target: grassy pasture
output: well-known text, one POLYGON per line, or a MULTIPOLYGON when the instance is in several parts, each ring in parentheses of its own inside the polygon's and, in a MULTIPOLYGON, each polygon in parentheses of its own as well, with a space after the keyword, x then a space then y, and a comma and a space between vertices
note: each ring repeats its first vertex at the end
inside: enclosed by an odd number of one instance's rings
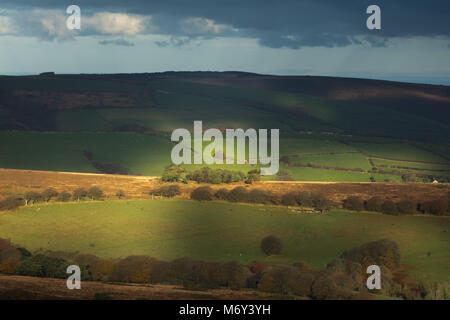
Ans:
POLYGON ((171 163, 170 154, 173 145, 168 141, 158 137, 143 134, 131 133, 47 133, 25 132, 0 132, 0 167, 18 169, 85 172, 97 172, 83 155, 83 150, 94 152, 94 160, 102 162, 116 163, 124 165, 130 169, 132 173, 152 176, 161 174, 165 166, 171 163))
POLYGON ((300 155, 292 159, 292 163, 306 164, 310 163, 316 165, 320 165, 332 167, 351 168, 360 168, 367 171, 372 168, 366 157, 359 153, 341 153, 343 154, 320 155, 309 156, 307 155, 300 155))
POLYGON ((351 146, 362 152, 372 156, 391 159, 399 160, 414 161, 436 163, 450 163, 445 159, 437 155, 418 148, 406 143, 385 143, 381 144, 375 143, 352 143, 351 146))
POLYGON ((0 215, 0 237, 9 238, 16 244, 32 250, 59 250, 70 252, 92 253, 102 257, 123 257, 135 254, 151 255, 160 259, 172 259, 185 256, 203 260, 220 261, 236 260, 246 263, 257 260, 273 263, 288 263, 304 261, 314 267, 323 268, 344 251, 366 242, 388 237, 399 244, 403 259, 413 277, 438 281, 450 281, 450 252, 449 247, 450 233, 444 231, 450 229, 450 220, 446 218, 414 216, 392 216, 377 214, 334 212, 323 216, 294 214, 287 208, 244 205, 224 203, 204 203, 181 200, 160 200, 116 201, 110 200, 102 202, 55 204, 32 206, 0 215), (282 255, 265 258, 259 248, 260 239, 269 234, 275 234, 283 240, 286 247, 282 255))
POLYGON ((362 172, 346 171, 339 170, 323 169, 304 167, 282 167, 282 169, 286 169, 290 171, 295 180, 302 181, 322 181, 326 182, 329 181, 352 182, 370 182, 370 174, 362 172))

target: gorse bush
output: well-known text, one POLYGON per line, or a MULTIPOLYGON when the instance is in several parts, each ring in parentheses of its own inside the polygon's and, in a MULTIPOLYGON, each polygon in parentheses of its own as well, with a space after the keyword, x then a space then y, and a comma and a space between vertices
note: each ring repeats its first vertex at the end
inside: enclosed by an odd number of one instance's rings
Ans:
POLYGON ((248 202, 253 203, 260 203, 264 204, 271 203, 273 198, 271 194, 268 192, 263 190, 257 189, 253 189, 248 192, 248 202))
POLYGON ((385 200, 382 205, 382 212, 392 215, 397 215, 399 214, 397 205, 394 201, 390 200, 385 200))
POLYGON ((381 212, 382 208, 383 200, 381 197, 373 197, 369 199, 368 199, 365 204, 366 210, 371 211, 377 212, 381 212))
POLYGON ((415 213, 417 208, 417 204, 414 201, 405 199, 398 202, 397 205, 398 211, 403 214, 411 214, 415 213))
POLYGON ((213 192, 211 188, 207 186, 205 186, 197 188, 191 192, 190 198, 194 200, 203 201, 211 201, 213 198, 213 192))
POLYGON ((239 186, 229 191, 226 199, 232 202, 247 202, 248 200, 248 192, 246 188, 241 186, 239 186))
POLYGON ((350 210, 360 211, 364 210, 364 202, 360 197, 354 196, 350 196, 352 197, 348 197, 344 202, 344 208, 350 210))
POLYGON ((219 200, 227 200, 228 198, 228 190, 224 188, 220 188, 222 189, 218 189, 214 195, 215 198, 219 200))
POLYGON ((171 185, 164 185, 162 186, 158 189, 152 191, 153 194, 158 196, 167 197, 171 198, 181 194, 181 191, 179 186, 175 184, 171 185))

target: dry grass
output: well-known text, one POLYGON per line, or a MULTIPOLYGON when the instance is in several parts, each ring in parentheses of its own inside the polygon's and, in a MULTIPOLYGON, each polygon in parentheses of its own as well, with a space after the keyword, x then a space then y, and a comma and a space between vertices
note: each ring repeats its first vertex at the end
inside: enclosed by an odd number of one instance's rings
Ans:
POLYGON ((12 299, 17 300, 21 299, 32 300, 70 300, 74 299, 79 300, 90 300, 95 299, 96 294, 106 295, 115 300, 214 300, 245 300, 249 299, 264 300, 271 300, 281 298, 276 295, 244 289, 238 291, 223 288, 205 291, 189 291, 173 285, 153 285, 115 284, 86 281, 81 283, 81 290, 68 290, 66 284, 66 280, 62 279, 38 278, 34 277, 14 276, 0 275, 0 300, 5 299, 12 299))
MULTIPOLYGON (((114 197, 119 189, 124 190, 126 198, 151 198, 150 191, 159 187, 158 177, 134 176, 99 174, 58 172, 23 170, 0 169, 0 199, 12 194, 20 194, 30 190, 39 192, 51 187, 60 192, 64 190, 70 192, 80 187, 88 188, 92 186, 98 186, 104 191, 107 197, 114 197)), ((256 188, 264 189, 280 195, 292 190, 316 192, 324 194, 330 199, 336 201, 341 201, 351 195, 361 196, 364 200, 376 195, 384 198, 425 200, 448 197, 449 184, 434 185, 429 183, 356 183, 334 182, 301 182, 263 181, 250 185, 246 185, 249 189, 256 188)), ((201 185, 195 183, 185 184, 180 184, 183 198, 189 198, 190 192, 201 185)), ((237 184, 211 185, 213 189, 225 188, 230 189, 235 188, 237 184)))

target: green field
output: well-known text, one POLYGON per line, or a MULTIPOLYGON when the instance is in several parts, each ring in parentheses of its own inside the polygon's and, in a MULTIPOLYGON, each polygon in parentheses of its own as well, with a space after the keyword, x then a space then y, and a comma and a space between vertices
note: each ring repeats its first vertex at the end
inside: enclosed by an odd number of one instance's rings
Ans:
POLYGON ((450 222, 449 218, 410 216, 392 216, 377 214, 334 212, 324 215, 293 214, 290 210, 280 207, 255 206, 224 203, 205 203, 183 200, 151 200, 129 201, 110 200, 101 202, 36 205, 0 215, 0 238, 11 238, 13 243, 33 250, 59 250, 69 252, 91 253, 103 257, 125 257, 129 255, 148 255, 167 260, 185 256, 203 260, 218 261, 236 260, 246 263, 257 260, 275 263, 289 263, 304 261, 314 267, 323 268, 332 260, 340 255, 343 251, 377 239, 390 238, 399 244, 403 257, 403 262, 410 267, 409 273, 416 278, 438 281, 450 281, 450 246, 450 222), (281 255, 265 258, 259 248, 260 239, 270 234, 275 234, 283 240, 285 248, 281 255))
POLYGON ((97 172, 91 164, 83 155, 83 150, 93 151, 94 161, 107 162, 125 165, 135 174, 154 175, 160 176, 166 165, 171 164, 170 155, 172 145, 168 140, 150 135, 134 133, 46 133, 24 132, 0 132, 0 167, 4 168, 59 171, 88 172, 97 172))
MULTIPOLYGON (((275 78, 238 72, 224 73, 205 72, 179 73, 171 72, 162 74, 108 75, 58 75, 51 77, 0 77, 2 96, 0 103, 0 167, 4 168, 91 172, 97 171, 82 154, 84 150, 93 152, 95 161, 124 165, 134 174, 161 175, 164 167, 170 163, 170 150, 174 145, 168 140, 173 129, 180 128, 192 129, 194 120, 203 120, 203 128, 231 128, 280 129, 280 156, 291 156, 292 163, 300 165, 312 164, 328 167, 371 170, 370 161, 416 161, 409 166, 421 166, 419 173, 434 176, 433 170, 441 166, 450 167, 449 152, 450 127, 448 123, 448 104, 430 100, 426 102, 405 99, 401 94, 393 100, 371 99, 354 100, 360 93, 360 85, 364 82, 364 90, 380 92, 380 82, 357 79, 352 80, 309 77, 275 78), (355 94, 349 99, 334 98, 326 93, 333 92, 339 87, 355 94), (147 133, 125 133, 124 131, 143 132, 147 133)), ((365 173, 305 168, 290 168, 297 180, 338 181, 369 181, 370 175, 365 173)), ((426 89, 405 84, 384 83, 390 89, 405 86, 420 93, 426 89)), ((386 174, 375 179, 399 181, 398 176, 386 174)), ((248 171, 248 166, 233 166, 237 170, 248 171)), ((446 97, 446 90, 436 89, 446 97)), ((443 173, 438 177, 446 177, 450 175, 443 173)))
MULTIPOLYGON (((41 132, 0 132, 0 168, 39 170, 89 172, 97 171, 82 153, 86 150, 93 153, 94 160, 104 163, 120 164, 130 169, 131 173, 152 176, 160 176, 167 165, 171 164, 170 154, 174 145, 167 136, 138 133, 114 132, 72 132, 68 133, 56 132, 51 133, 41 132)), ((358 152, 359 149, 374 155, 407 160, 415 160, 419 159, 438 162, 446 160, 426 151, 407 144, 385 144, 361 143, 359 139, 349 146, 331 137, 286 134, 280 138, 280 156, 290 156, 293 166, 285 167, 292 172, 295 179, 302 181, 335 181, 366 182, 370 181, 370 176, 374 176, 379 181, 401 182, 401 177, 397 175, 370 174, 366 172, 347 171, 304 167, 295 167, 296 163, 303 166, 309 164, 341 168, 370 170, 371 166, 366 156, 358 152)), ((372 159, 377 164, 411 166, 419 169, 417 173, 448 176, 448 172, 434 172, 432 171, 450 168, 450 166, 432 163, 420 163, 372 159)), ((214 165, 218 167, 247 172, 255 167, 247 165, 214 165)), ((205 165, 185 165, 189 170, 196 169, 205 165)), ((385 171, 405 171, 407 170, 379 167, 385 171)), ((264 179, 272 179, 275 177, 267 177, 264 179)), ((245 156, 248 158, 248 148, 245 156)), ((209 144, 204 141, 203 146, 209 144)))
POLYGON ((305 165, 308 164, 319 165, 329 167, 336 167, 353 169, 358 168, 362 169, 366 171, 370 170, 372 167, 366 157, 359 153, 340 153, 342 154, 323 155, 307 156, 300 155, 292 159, 292 162, 305 165))
POLYGON ((375 143, 353 143, 350 145, 362 152, 371 156, 399 160, 417 161, 421 162, 442 163, 449 163, 446 159, 440 156, 406 143, 385 143, 381 144, 375 143))

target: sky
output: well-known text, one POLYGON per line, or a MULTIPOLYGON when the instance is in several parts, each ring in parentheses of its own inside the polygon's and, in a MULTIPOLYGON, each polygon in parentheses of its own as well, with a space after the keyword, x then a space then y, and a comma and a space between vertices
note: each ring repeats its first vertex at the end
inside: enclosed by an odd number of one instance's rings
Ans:
POLYGON ((369 78, 450 85, 450 1, 446 0, 388 0, 340 0, 264 0, 198 0, 194 1, 178 0, 74 0, 70 3, 58 0, 0 0, 0 74, 34 74, 47 71, 59 73, 121 73, 179 71, 239 71, 283 75, 321 75, 369 78), (69 30, 65 24, 69 16, 65 9, 73 3, 81 8, 81 30, 69 30), (368 30, 365 22, 371 14, 365 11, 374 4, 380 8, 381 29, 368 30))

